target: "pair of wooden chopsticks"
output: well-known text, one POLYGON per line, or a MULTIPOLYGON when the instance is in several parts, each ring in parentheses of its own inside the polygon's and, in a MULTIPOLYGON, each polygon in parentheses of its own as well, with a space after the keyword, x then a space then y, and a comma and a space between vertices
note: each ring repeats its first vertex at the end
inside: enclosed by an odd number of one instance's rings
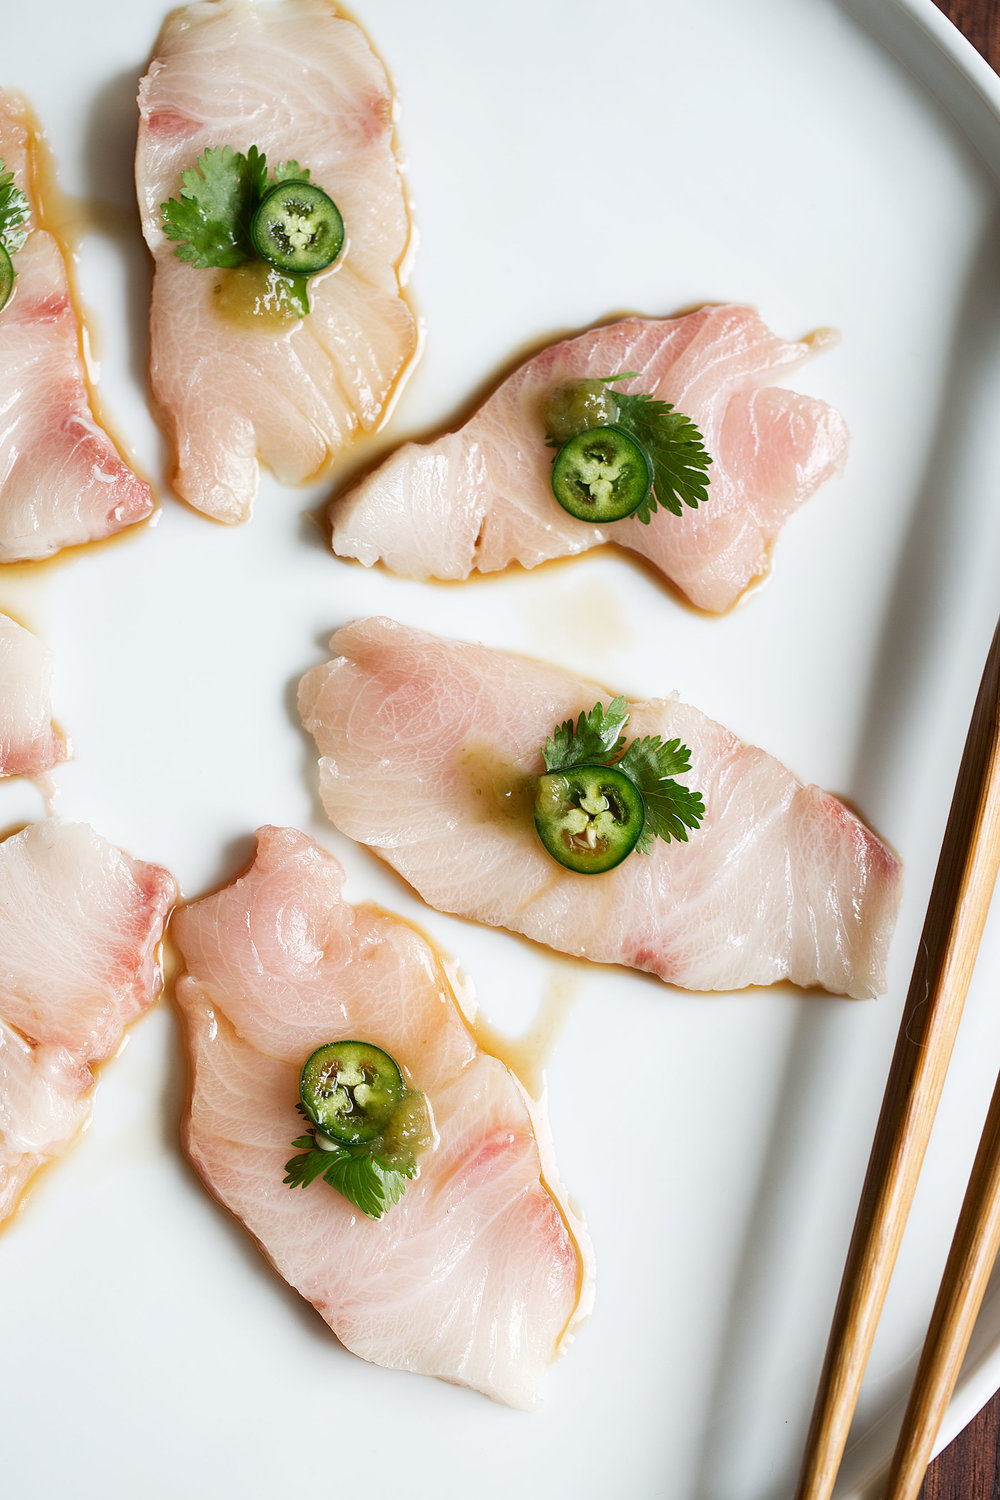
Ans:
MULTIPOLYGON (((796 1492, 796 1500, 827 1500, 832 1492, 938 1104, 1000 864, 1000 626, 998 622, 974 708, 843 1275, 796 1492)), ((882 1500, 911 1500, 917 1496, 1000 1244, 1000 1085, 998 1081, 882 1500)))

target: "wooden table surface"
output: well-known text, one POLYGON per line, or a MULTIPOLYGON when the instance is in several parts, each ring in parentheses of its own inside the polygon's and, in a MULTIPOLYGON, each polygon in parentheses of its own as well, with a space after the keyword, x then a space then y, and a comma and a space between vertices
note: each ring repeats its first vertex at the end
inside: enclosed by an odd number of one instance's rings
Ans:
MULTIPOLYGON (((921 1500, 1000 1500, 1000 1396, 1000 1392, 931 1465, 921 1492, 921 1500)), ((1000 73, 1000 0, 936 0, 937 5, 1000 73)))

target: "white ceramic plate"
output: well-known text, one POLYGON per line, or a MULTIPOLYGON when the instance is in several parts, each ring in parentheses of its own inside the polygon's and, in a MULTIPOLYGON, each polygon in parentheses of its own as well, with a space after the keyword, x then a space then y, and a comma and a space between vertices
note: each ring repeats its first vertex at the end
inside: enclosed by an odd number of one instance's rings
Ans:
MULTIPOLYGON (((147 263, 131 201, 135 90, 163 16, 154 0, 105 0, 99 15, 67 0, 7 8, 2 81, 25 92, 47 129, 66 191, 81 199, 79 286, 94 319, 105 409, 161 492, 156 524, 57 566, 0 577, 0 602, 48 639, 57 656, 56 708, 76 755, 56 776, 58 810, 174 871, 189 898, 237 873, 261 822, 298 824, 345 861, 353 899, 374 899, 417 920, 467 969, 490 1021, 512 1036, 560 1004, 564 1024, 548 1055, 548 1099, 561 1175, 588 1220, 599 1262, 596 1312, 550 1377, 544 1411, 525 1417, 443 1384, 367 1366, 343 1351, 202 1190, 177 1151, 185 1072, 170 1003, 159 1004, 101 1080, 93 1125, 65 1162, 46 1173, 0 1241, 0 1475, 10 1499, 368 1493, 383 1481, 416 1498, 628 1495, 676 1500, 777 1500, 791 1492, 864 1167, 969 715, 1000 598, 998 199, 1000 87, 928 0, 567 0, 474 7, 457 0, 359 0, 360 17, 394 77, 419 240, 411 287, 427 333, 424 358, 380 444, 436 430, 524 346, 627 308, 662 315, 704 300, 750 300, 782 336, 834 324, 844 338, 794 383, 841 406, 854 435, 849 468, 785 528, 770 581, 722 620, 688 612, 624 559, 608 555, 456 587, 415 584, 334 560, 308 516, 322 492, 290 492, 265 479, 251 524, 225 530, 182 508, 161 482, 166 456, 145 404, 147 263), (327 825, 317 803, 311 750, 293 718, 293 686, 341 622, 371 612, 534 654, 646 696, 673 690, 856 804, 905 859, 906 889, 885 999, 865 1005, 790 990, 690 997, 632 973, 571 965, 511 937, 438 916, 327 825), (640 1040, 663 1081, 662 1099, 610 1132, 594 1107, 594 1069, 610 1069, 621 1036, 640 1040)), ((1000 929, 990 924, 924 1176, 865 1386, 838 1493, 861 1496, 889 1452, 1000 1055, 1000 929)), ((1000 1382, 1000 1287, 989 1299, 943 1438, 951 1436, 1000 1382)), ((0 826, 43 815, 34 786, 0 785, 0 826)))

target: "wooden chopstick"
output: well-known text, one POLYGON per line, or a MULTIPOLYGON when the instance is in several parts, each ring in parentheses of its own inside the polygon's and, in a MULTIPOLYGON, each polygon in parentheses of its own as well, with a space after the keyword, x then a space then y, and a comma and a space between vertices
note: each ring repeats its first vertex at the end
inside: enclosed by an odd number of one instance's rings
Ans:
POLYGON ((949 1254, 884 1491, 884 1500, 916 1500, 948 1402, 951 1397, 1000 1246, 1000 1082, 998 1078, 949 1254))
POLYGON ((991 645, 972 716, 890 1070, 843 1275, 796 1490, 796 1500, 827 1500, 832 1492, 941 1093, 1000 863, 1000 622, 991 645))

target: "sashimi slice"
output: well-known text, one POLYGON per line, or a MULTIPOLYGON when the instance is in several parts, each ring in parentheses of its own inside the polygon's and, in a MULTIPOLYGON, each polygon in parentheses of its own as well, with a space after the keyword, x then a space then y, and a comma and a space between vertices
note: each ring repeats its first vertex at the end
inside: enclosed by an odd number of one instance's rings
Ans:
POLYGON ((0 1020, 0 1215, 0 1223, 13 1212, 35 1173, 47 1162, 62 1154, 89 1119, 94 1078, 89 1068, 64 1047, 32 1042, 0 1020))
POLYGON ((649 971, 671 984, 694 990, 726 990, 786 980, 858 998, 883 992, 886 957, 900 895, 900 866, 894 855, 843 803, 815 786, 804 786, 777 761, 687 705, 673 700, 632 703, 627 737, 679 738, 692 751, 692 770, 683 781, 703 794, 707 817, 687 843, 655 841, 651 855, 635 853, 605 875, 582 875, 564 869, 544 850, 533 829, 531 779, 542 771, 541 747, 557 725, 611 699, 606 689, 549 667, 475 645, 443 640, 388 620, 372 619, 342 628, 332 639, 333 660, 308 671, 299 688, 300 713, 320 752, 320 792, 335 826, 385 859, 432 907, 519 932, 566 953, 649 971))
POLYGON ((49 818, 0 843, 0 1221, 12 1213, 32 1175, 61 1152, 90 1117, 95 1067, 116 1052, 126 1026, 150 1007, 162 984, 158 947, 176 893, 173 880, 163 868, 134 860, 83 825, 49 818))
POLYGON ((191 1158, 212 1192, 241 1220, 280 1274, 314 1305, 345 1346, 375 1364, 434 1375, 521 1408, 538 1404, 543 1373, 589 1305, 588 1245, 553 1190, 545 1122, 510 1072, 474 1042, 442 961, 422 935, 401 919, 342 900, 343 871, 333 858, 296 830, 263 828, 251 868, 229 887, 178 912, 172 929, 186 969, 176 988, 193 1064, 193 1094, 184 1138, 191 1158), (438 1140, 420 1159, 420 1174, 379 1221, 368 1219, 322 1180, 304 1188, 283 1186, 284 1167, 303 1124, 296 1110, 300 1069, 315 1047, 348 1036, 370 1041, 390 1052, 430 1102, 438 1140))
POLYGON ((770 545, 789 514, 844 464, 848 437, 842 417, 827 403, 772 385, 834 336, 824 332, 795 343, 774 336, 753 308, 715 305, 673 320, 625 319, 549 347, 512 373, 462 428, 425 444, 406 443, 330 509, 334 552, 418 578, 459 579, 519 564, 526 568, 611 542, 641 555, 695 604, 708 611, 726 610, 767 567, 770 545), (678 516, 659 509, 647 525, 630 518, 601 527, 573 518, 558 505, 549 488, 553 450, 545 444, 544 408, 549 392, 566 383, 635 371, 638 378, 617 385, 624 392, 643 391, 672 404, 698 425, 712 460, 707 502, 678 516))
POLYGON ((0 312, 0 562, 37 560, 69 547, 109 536, 149 516, 154 508, 150 488, 133 473, 93 414, 84 361, 81 326, 71 298, 66 266, 58 242, 44 228, 44 207, 37 184, 36 154, 39 149, 23 102, 0 89, 0 157, 31 204, 30 233, 13 258, 15 281, 10 299, 0 312))
POLYGON ((247 0, 214 0, 185 6, 169 15, 139 94, 140 122, 136 170, 144 234, 155 261, 151 316, 151 385, 162 424, 176 451, 175 489, 189 504, 224 522, 245 520, 256 490, 259 458, 285 482, 303 482, 325 471, 356 433, 376 428, 417 348, 416 320, 401 293, 401 264, 410 238, 405 199, 392 141, 393 100, 385 71, 358 25, 338 16, 326 0, 289 0, 267 5, 247 0), (180 193, 182 176, 206 149, 228 146, 243 153, 255 144, 273 165, 295 159, 336 201, 344 218, 348 245, 334 267, 309 281, 311 311, 306 317, 278 327, 218 311, 240 272, 200 269, 178 260, 162 229, 160 206, 180 193))
POLYGON ((39 774, 67 757, 68 748, 64 738, 52 721, 50 696, 53 664, 52 653, 41 640, 8 616, 0 614, 0 777, 39 774))

